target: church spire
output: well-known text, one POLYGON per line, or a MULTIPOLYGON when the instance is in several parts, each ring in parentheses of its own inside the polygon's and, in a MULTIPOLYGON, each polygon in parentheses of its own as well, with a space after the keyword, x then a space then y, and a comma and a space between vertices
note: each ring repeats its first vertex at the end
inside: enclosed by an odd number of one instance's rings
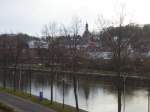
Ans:
POLYGON ((83 38, 90 38, 91 36, 91 35, 88 28, 88 23, 86 22, 85 26, 85 30, 83 34, 83 38))
POLYGON ((90 31, 88 29, 88 23, 86 21, 85 30, 86 32, 90 31))

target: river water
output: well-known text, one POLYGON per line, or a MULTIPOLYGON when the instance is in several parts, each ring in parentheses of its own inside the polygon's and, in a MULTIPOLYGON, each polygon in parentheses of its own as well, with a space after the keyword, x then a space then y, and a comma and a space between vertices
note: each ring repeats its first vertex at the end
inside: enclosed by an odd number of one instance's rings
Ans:
MULTIPOLYGON (((79 108, 86 110, 90 112, 117 112, 118 107, 118 98, 117 89, 115 85, 116 81, 116 79, 111 77, 96 77, 78 76, 77 79, 77 88, 78 98, 79 108)), ((147 81, 140 79, 132 79, 128 78, 125 80, 121 80, 123 81, 122 86, 122 112, 148 112, 148 105, 150 100, 149 95, 148 89, 150 84, 149 83, 150 81, 146 80, 147 81)), ((31 80, 30 79, 29 81, 29 76, 27 72, 22 73, 18 71, 18 75, 16 77, 16 87, 21 90, 26 92, 30 92, 30 81, 31 81, 31 94, 39 96, 39 92, 43 92, 44 99, 45 98, 50 99, 51 91, 50 87, 51 81, 51 74, 47 73, 37 72, 32 72, 31 75, 31 80)), ((63 79, 64 81, 64 92, 65 92, 64 96, 65 104, 72 105, 70 106, 75 106, 75 101, 73 85, 72 76, 68 75, 60 74, 54 74, 54 77, 55 76, 53 80, 54 84, 54 101, 56 101, 62 103, 63 99, 63 79)), ((11 72, 10 72, 5 75, 6 82, 6 86, 8 87, 12 87, 13 85, 13 76, 11 72)), ((3 85, 4 76, 0 74, 1 86, 3 85)))

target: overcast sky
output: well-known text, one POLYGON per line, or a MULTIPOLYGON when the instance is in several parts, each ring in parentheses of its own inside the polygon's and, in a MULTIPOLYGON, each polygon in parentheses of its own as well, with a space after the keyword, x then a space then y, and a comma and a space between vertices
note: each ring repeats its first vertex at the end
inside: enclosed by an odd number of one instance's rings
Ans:
POLYGON ((126 17, 136 23, 143 24, 147 23, 146 24, 150 23, 150 0, 0 0, 0 33, 6 33, 4 32, 11 33, 16 33, 20 32, 27 33, 33 35, 40 35, 43 25, 48 23, 51 21, 55 21, 59 23, 68 24, 69 24, 72 19, 72 17, 77 16, 82 19, 83 24, 87 21, 89 24, 90 30, 92 30, 96 28, 96 22, 98 15, 102 15, 107 18, 112 19, 119 11, 120 4, 125 4, 125 11, 127 15, 126 17))

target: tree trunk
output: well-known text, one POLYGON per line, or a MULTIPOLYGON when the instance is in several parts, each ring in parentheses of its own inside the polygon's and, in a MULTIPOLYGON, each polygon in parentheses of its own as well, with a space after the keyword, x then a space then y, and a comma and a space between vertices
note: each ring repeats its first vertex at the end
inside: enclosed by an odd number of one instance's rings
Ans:
POLYGON ((118 88, 118 112, 121 112, 121 90, 122 89, 118 88))
POLYGON ((16 71, 17 71, 15 66, 15 69, 13 73, 13 90, 15 93, 16 89, 16 71))
POLYGON ((30 98, 31 96, 31 91, 32 87, 31 82, 32 81, 31 76, 31 69, 29 69, 29 81, 30 85, 29 83, 30 89, 30 98))
POLYGON ((65 83, 63 79, 63 110, 64 108, 64 83, 65 83))
POLYGON ((6 88, 6 70, 4 66, 3 73, 3 88, 6 88))
POLYGON ((19 79, 19 90, 21 90, 21 86, 22 78, 22 68, 20 68, 19 79))
POLYGON ((150 112, 150 88, 148 88, 148 112, 150 112))
POLYGON ((121 91, 121 79, 119 75, 118 82, 118 86, 117 84, 118 88, 118 112, 121 112, 121 106, 122 108, 121 99, 121 94, 122 96, 121 91))
POLYGON ((74 92, 75 98, 76 108, 77 112, 79 112, 78 100, 77 89, 77 83, 76 78, 77 77, 73 76, 73 80, 74 92))
POLYGON ((54 77, 53 79, 53 73, 55 72, 52 72, 51 77, 51 105, 53 102, 53 81, 54 77))

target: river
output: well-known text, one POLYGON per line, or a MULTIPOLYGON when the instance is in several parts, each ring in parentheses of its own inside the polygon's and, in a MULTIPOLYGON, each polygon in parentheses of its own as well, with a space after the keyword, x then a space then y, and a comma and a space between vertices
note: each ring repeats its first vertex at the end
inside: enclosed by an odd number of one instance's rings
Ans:
MULTIPOLYGON (((116 79, 111 77, 90 77, 78 76, 77 79, 77 88, 78 98, 79 108, 86 110, 90 112, 117 112, 118 107, 118 99, 116 84, 116 79)), ((148 89, 150 85, 148 80, 137 79, 133 79, 127 78, 126 80, 122 80, 122 112, 148 112, 148 105, 150 100, 149 95, 148 89)), ((44 99, 45 98, 50 99, 51 92, 50 85, 51 79, 51 75, 50 73, 40 72, 31 72, 31 78, 28 74, 28 72, 22 72, 18 71, 16 77, 16 88, 26 92, 30 92, 30 84, 31 86, 31 94, 39 96, 39 92, 43 92, 44 99), (30 83, 31 80, 31 85, 30 83)), ((74 95, 73 86, 72 76, 70 75, 60 74, 56 74, 55 72, 53 81, 54 83, 54 101, 56 101, 62 103, 63 99, 63 80, 64 82, 64 98, 65 104, 72 105, 70 106, 75 106, 75 99, 74 95)), ((13 87, 13 75, 11 71, 7 71, 7 75, 3 76, 1 71, 0 79, 1 85, 2 87, 3 83, 4 77, 6 80, 6 86, 9 87, 13 87)))

